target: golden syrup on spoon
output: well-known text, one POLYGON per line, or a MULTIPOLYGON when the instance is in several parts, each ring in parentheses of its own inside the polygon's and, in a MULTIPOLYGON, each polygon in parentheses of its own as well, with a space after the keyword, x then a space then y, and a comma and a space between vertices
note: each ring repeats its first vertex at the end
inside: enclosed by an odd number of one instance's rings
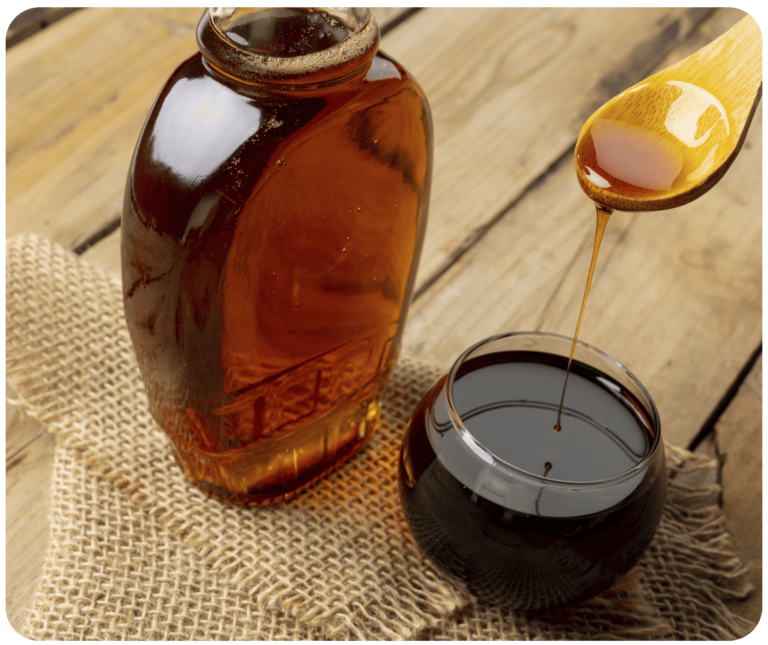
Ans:
POLYGON ((697 190, 726 159, 733 152, 736 134, 726 109, 717 96, 701 86, 687 81, 653 79, 629 89, 609 102, 591 118, 580 137, 576 149, 576 169, 582 189, 596 202, 614 210, 657 210, 677 206, 690 200, 690 194, 698 195, 697 190))

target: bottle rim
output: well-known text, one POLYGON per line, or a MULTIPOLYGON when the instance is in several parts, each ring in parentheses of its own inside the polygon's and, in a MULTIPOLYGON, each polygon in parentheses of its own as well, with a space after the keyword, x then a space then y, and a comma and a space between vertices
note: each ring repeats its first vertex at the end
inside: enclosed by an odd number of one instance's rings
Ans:
MULTIPOLYGON (((606 353, 582 341, 577 341, 577 352, 590 352, 607 361, 623 373, 640 392, 646 400, 644 407, 650 418, 653 435, 650 447, 647 453, 639 462, 629 469, 613 477, 588 481, 577 481, 559 480, 531 473, 502 459, 476 439, 464 423, 454 403, 454 386, 458 371, 471 354, 484 346, 514 337, 546 338, 559 339, 572 343, 572 339, 562 335, 546 332, 511 332, 486 338, 471 346, 460 355, 451 368, 445 387, 450 420, 463 443, 482 460, 516 478, 535 482, 537 486, 575 490, 588 490, 604 488, 625 482, 645 471, 650 463, 655 459, 663 443, 661 439, 661 425, 657 407, 651 396, 639 380, 620 362, 606 353)), ((541 352, 556 355, 552 352, 541 352)))
POLYGON ((339 83, 356 74, 364 65, 370 61, 378 50, 380 39, 379 29, 373 12, 369 11, 367 20, 361 28, 347 38, 329 47, 316 52, 293 56, 272 56, 250 51, 232 42, 227 41, 213 22, 211 8, 203 12, 196 31, 198 46, 206 62, 216 70, 242 83, 290 89, 299 86, 310 86, 339 83))

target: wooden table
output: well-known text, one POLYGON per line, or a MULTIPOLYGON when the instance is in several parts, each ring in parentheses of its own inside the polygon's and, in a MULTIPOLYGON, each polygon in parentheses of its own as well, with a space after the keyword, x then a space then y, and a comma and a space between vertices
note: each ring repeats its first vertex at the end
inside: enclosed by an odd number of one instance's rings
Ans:
MULTIPOLYGON (((376 9, 384 34, 382 48, 405 65, 421 83, 432 105, 435 128, 435 165, 429 227, 402 351, 447 366, 468 345, 488 335, 511 330, 540 330, 573 334, 594 235, 594 210, 577 185, 572 163, 573 145, 585 119, 606 100, 650 74, 688 55, 732 26, 743 14, 735 9, 376 9)), ((718 186, 697 202, 673 212, 614 215, 607 231, 580 337, 622 360, 649 389, 659 408, 667 441, 716 456, 721 462, 722 505, 737 554, 751 566, 756 592, 733 609, 756 621, 761 613, 761 114, 759 110, 739 159, 718 186)), ((162 83, 178 63, 196 51, 194 32, 200 9, 87 9, 73 13, 11 48, 7 55, 7 235, 39 232, 109 271, 119 271, 119 222, 127 166, 142 124, 162 83)), ((17 629, 35 588, 47 542, 46 501, 54 443, 53 437, 7 402, 7 612, 17 629)))

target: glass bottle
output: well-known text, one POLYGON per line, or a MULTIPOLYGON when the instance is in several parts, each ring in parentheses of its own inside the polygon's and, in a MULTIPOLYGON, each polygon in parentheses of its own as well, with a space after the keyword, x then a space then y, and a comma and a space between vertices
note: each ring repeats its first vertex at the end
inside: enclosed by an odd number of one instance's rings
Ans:
POLYGON ((238 504, 257 504, 287 498, 318 478, 360 449, 371 435, 380 413, 379 402, 396 361, 425 232, 432 168, 432 121, 425 94, 403 67, 378 50, 380 32, 368 9, 214 9, 206 10, 196 31, 200 52, 180 64, 163 87, 141 132, 129 171, 122 223, 122 270, 125 313, 153 417, 168 436, 189 480, 214 497, 238 504))

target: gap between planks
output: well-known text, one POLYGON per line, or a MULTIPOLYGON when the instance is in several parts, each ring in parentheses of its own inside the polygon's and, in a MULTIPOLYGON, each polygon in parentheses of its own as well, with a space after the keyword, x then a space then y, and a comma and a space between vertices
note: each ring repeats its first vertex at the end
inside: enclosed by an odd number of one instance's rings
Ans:
POLYGON ((762 357, 761 355, 746 377, 733 400, 708 436, 702 440, 696 451, 717 460, 718 464, 717 483, 722 488, 718 502, 724 515, 726 528, 731 535, 731 543, 738 558, 749 568, 748 579, 755 588, 748 599, 730 601, 729 606, 735 612, 748 620, 759 621, 762 609, 762 490, 760 485, 762 476, 762 357))

